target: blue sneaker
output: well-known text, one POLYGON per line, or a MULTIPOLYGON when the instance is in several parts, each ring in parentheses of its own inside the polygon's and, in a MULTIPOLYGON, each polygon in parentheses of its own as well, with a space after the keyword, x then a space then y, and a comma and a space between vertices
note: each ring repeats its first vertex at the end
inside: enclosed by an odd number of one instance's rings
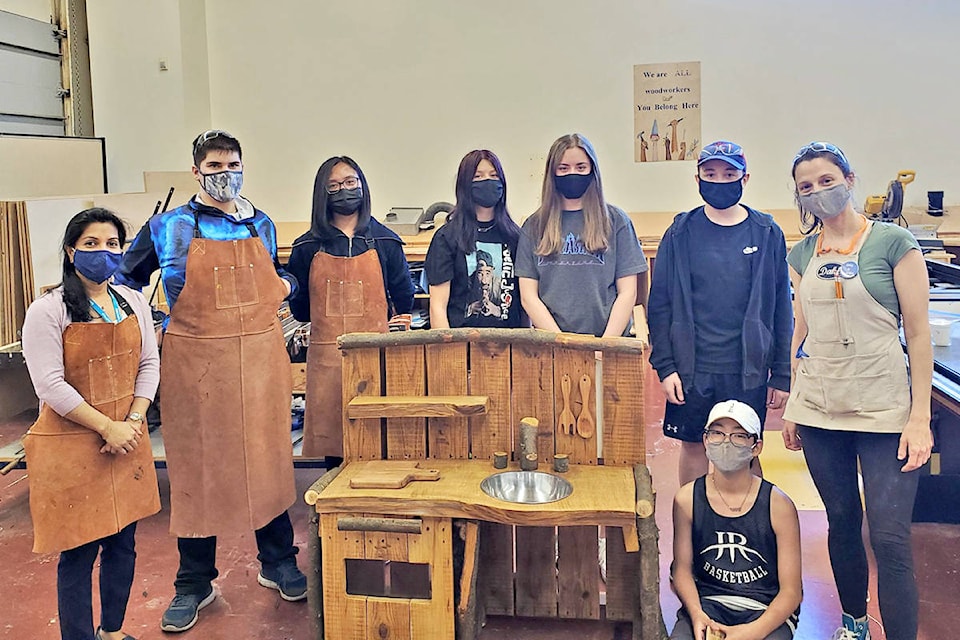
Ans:
POLYGON ((845 613, 842 616, 842 625, 834 634, 832 640, 870 640, 870 636, 868 620, 866 616, 856 619, 845 613))
POLYGON ((196 594, 176 594, 169 606, 162 616, 161 629, 166 632, 183 632, 193 627, 198 620, 199 610, 205 607, 214 601, 216 597, 216 593, 210 584, 206 593, 196 594))
POLYGON ((307 597, 307 578, 298 568, 295 561, 291 560, 283 563, 273 568, 268 568, 262 565, 258 578, 258 583, 265 587, 278 590, 283 599, 291 602, 303 600, 307 597))

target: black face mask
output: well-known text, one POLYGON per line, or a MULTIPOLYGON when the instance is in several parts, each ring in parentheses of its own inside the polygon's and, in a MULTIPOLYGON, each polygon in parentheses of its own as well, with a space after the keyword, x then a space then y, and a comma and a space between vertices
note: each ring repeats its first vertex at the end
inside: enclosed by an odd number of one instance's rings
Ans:
POLYGON ((553 177, 557 189, 565 198, 573 200, 581 198, 594 179, 591 171, 589 174, 580 174, 572 173, 553 177))
POLYGON ((342 188, 335 193, 329 194, 327 204, 328 210, 338 215, 350 215, 358 211, 362 205, 363 199, 362 188, 359 186, 353 189, 346 189, 342 188))
POLYGON ((741 200, 743 189, 743 179, 727 183, 723 183, 709 182, 701 178, 699 181, 699 192, 704 201, 712 207, 719 210, 727 209, 737 204, 741 200))
POLYGON ((499 202, 503 195, 503 184, 501 180, 496 179, 473 180, 471 189, 472 199, 477 206, 484 207, 493 207, 499 202))

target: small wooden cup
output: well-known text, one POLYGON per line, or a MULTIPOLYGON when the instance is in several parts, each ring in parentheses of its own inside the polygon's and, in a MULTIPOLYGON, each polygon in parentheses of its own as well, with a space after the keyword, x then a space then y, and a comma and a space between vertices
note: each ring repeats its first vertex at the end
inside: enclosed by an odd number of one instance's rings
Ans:
POLYGON ((507 468, 508 464, 509 454, 506 452, 498 451, 493 453, 493 464, 494 468, 499 469, 503 469, 507 468))
POLYGON ((538 458, 536 453, 529 453, 521 458, 520 462, 520 466, 521 470, 526 471, 532 471, 537 470, 538 466, 538 458))
POLYGON ((555 454, 553 458, 553 467, 555 472, 562 473, 566 473, 569 469, 569 458, 567 454, 555 454))

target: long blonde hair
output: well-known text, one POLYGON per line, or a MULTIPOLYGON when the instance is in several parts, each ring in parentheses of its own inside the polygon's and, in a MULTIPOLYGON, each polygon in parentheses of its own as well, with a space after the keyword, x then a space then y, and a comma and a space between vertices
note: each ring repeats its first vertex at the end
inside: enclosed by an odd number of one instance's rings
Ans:
POLYGON ((553 143, 547 157, 541 197, 541 205, 533 214, 539 240, 535 251, 536 255, 546 256, 558 253, 562 247, 565 239, 561 237, 561 217, 563 206, 563 198, 556 188, 554 180, 557 168, 564 154, 569 148, 582 148, 591 161, 591 174, 594 178, 582 197, 584 224, 581 240, 587 250, 593 253, 604 251, 608 248, 610 236, 612 232, 612 221, 602 190, 601 176, 595 150, 587 138, 580 134, 574 133, 560 137, 553 143))

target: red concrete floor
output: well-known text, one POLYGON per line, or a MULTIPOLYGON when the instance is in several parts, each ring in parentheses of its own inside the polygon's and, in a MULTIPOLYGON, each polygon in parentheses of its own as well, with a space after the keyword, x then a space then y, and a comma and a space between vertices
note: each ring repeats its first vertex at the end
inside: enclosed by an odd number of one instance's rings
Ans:
MULTIPOLYGON (((219 538, 218 565, 221 574, 216 584, 221 596, 203 612, 195 629, 183 634, 163 634, 158 627, 160 618, 172 595, 177 561, 176 540, 168 535, 168 483, 165 471, 159 472, 163 511, 139 524, 137 571, 124 629, 141 640, 169 638, 216 640, 312 640, 304 604, 283 602, 275 593, 256 584, 258 566, 252 532, 219 538)), ((0 479, 0 564, 3 568, 0 593, 0 638, 44 640, 59 639, 55 590, 57 555, 33 555, 26 471, 16 470, 0 479)), ((952 626, 960 615, 960 526, 920 524, 913 526, 915 559, 921 597, 920 640, 943 640, 954 636, 952 626)), ((801 513, 803 550, 804 596, 797 640, 823 640, 831 636, 838 623, 840 611, 827 556, 825 513, 810 511, 801 513)), ((678 602, 668 587, 667 572, 672 553, 670 507, 676 488, 677 443, 660 435, 663 397, 652 371, 648 373, 646 424, 648 459, 658 496, 657 519, 661 532, 661 600, 668 630, 673 626, 678 602)), ((483 640, 499 638, 605 640, 630 637, 628 628, 610 623, 491 618, 480 636, 483 640)), ((308 507, 299 500, 291 509, 298 547, 306 548, 308 507)), ((0 445, 9 442, 27 430, 30 416, 0 424, 0 445)), ((319 476, 319 470, 297 469, 296 474, 299 495, 319 476)), ((870 614, 878 619, 875 583, 871 588, 870 614)), ((778 431, 780 419, 772 415, 766 428, 778 431)), ((876 622, 871 627, 875 640, 885 638, 876 622)))

